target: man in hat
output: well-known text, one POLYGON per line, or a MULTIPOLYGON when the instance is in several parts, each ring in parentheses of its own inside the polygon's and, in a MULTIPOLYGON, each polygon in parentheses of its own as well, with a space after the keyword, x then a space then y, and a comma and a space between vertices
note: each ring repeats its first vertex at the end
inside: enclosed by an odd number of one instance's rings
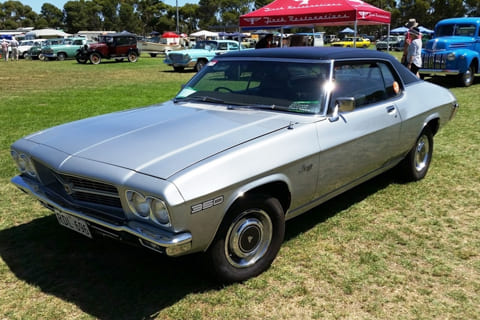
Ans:
MULTIPOLYGON (((412 40, 412 38, 410 35, 410 30, 415 27, 418 27, 418 22, 417 24, 416 19, 412 18, 413 19, 409 19, 409 20, 405 25, 409 30, 406 35, 406 37, 404 43, 403 54, 401 59, 401 63, 407 66, 407 62, 406 57, 407 59, 407 54, 408 48, 412 40)), ((421 40, 421 35, 420 38, 421 40)))
POLYGON ((417 27, 414 27, 410 29, 409 33, 412 39, 407 51, 407 55, 406 59, 407 63, 407 66, 418 78, 419 76, 418 70, 421 68, 422 64, 421 52, 422 46, 422 42, 420 38, 421 33, 417 27))

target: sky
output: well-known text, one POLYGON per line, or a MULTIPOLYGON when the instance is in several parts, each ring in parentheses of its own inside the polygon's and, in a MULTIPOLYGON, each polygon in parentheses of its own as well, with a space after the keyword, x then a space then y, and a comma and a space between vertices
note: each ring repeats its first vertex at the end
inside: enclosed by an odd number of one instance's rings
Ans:
MULTIPOLYGON (((55 6, 61 10, 63 9, 65 3, 72 0, 20 0, 20 2, 24 5, 29 5, 32 9, 32 10, 38 14, 40 13, 43 3, 49 3, 55 6)), ((186 3, 198 3, 198 0, 178 0, 178 6, 182 6, 186 3)), ((176 0, 163 0, 163 2, 169 5, 174 6, 176 5, 176 0)), ((5 1, 0 1, 0 2, 4 2, 5 1)))

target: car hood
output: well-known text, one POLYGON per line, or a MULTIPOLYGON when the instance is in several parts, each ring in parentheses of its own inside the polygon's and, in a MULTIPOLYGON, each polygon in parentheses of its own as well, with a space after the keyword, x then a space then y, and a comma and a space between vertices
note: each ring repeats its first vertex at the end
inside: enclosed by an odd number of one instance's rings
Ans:
POLYGON ((288 126, 290 122, 283 115, 275 113, 248 109, 234 110, 219 107, 197 108, 190 104, 183 106, 174 105, 172 101, 164 104, 94 117, 54 127, 31 135, 24 138, 36 143, 66 153, 62 165, 67 163, 70 158, 83 158, 125 168, 164 179, 204 159, 245 142, 268 134, 288 126))
POLYGON ((443 37, 432 39, 427 42, 426 49, 430 51, 437 51, 454 49, 469 48, 474 45, 475 39, 471 37, 452 36, 450 37, 443 37))
POLYGON ((197 49, 190 49, 186 50, 178 50, 170 52, 168 55, 183 55, 188 54, 192 56, 205 55, 209 55, 209 54, 213 55, 215 54, 215 50, 197 49))

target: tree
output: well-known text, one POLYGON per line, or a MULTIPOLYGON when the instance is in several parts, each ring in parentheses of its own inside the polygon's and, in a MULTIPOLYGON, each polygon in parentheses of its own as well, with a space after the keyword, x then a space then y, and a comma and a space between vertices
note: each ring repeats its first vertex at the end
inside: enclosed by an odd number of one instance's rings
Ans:
POLYGON ((45 23, 47 27, 54 28, 63 28, 64 24, 63 23, 63 12, 55 6, 49 3, 44 3, 41 8, 41 12, 39 17, 39 21, 37 21, 36 26, 36 28, 40 28, 39 25, 45 25, 45 23))

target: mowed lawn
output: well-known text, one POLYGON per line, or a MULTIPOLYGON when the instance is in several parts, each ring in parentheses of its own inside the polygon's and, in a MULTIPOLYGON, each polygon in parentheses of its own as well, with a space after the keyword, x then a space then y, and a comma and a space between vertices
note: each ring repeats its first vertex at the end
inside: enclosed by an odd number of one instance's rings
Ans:
POLYGON ((53 62, 25 61, 0 63, 0 319, 306 319, 480 319, 480 104, 480 78, 469 88, 456 87, 452 82, 436 81, 439 85, 450 86, 461 104, 458 114, 435 138, 433 161, 427 177, 418 183, 402 183, 391 171, 338 197, 287 223, 286 238, 277 258, 267 272, 243 283, 223 287, 208 279, 198 256, 170 259, 152 252, 104 239, 91 240, 59 226, 53 214, 15 188, 9 181, 17 172, 8 152, 10 144, 24 135, 58 124, 100 114, 163 102, 171 98, 194 72, 175 73, 162 63, 162 59, 142 56, 137 63, 106 62, 96 66, 78 64, 74 61, 53 62))

